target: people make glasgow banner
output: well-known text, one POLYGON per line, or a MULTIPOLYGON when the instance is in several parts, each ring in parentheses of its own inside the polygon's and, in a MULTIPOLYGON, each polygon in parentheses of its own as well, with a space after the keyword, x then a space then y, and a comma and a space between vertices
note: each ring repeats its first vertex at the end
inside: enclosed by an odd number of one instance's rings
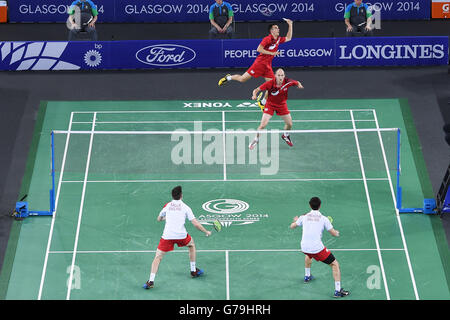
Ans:
MULTIPOLYGON (((248 68, 259 54, 256 49, 261 39, 234 40, 191 40, 105 41, 41 42, 0 42, 0 70, 84 70, 139 69, 188 68, 248 68)), ((406 66, 447 65, 449 57, 448 52, 448 36, 427 37, 386 37, 342 38, 295 38, 284 44, 273 61, 273 67, 333 66, 406 66)))
MULTIPOLYGON (((209 8, 215 0, 93 0, 98 7, 99 17, 98 22, 114 22, 119 23, 134 22, 209 22, 209 8)), ((232 7, 236 21, 269 21, 280 20, 284 17, 295 21, 316 20, 343 20, 346 5, 350 4, 354 0, 241 0, 237 1, 228 0, 232 7)), ((9 2, 9 22, 65 22, 67 18, 67 9, 73 0, 15 0, 9 2)), ((369 0, 364 2, 371 7, 372 13, 379 12, 379 20, 413 20, 430 19, 431 11, 431 0, 369 0)))

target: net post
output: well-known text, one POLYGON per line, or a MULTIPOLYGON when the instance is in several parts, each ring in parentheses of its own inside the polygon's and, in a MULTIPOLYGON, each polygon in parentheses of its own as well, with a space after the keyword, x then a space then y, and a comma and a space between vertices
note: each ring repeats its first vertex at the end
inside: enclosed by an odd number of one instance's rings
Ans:
POLYGON ((50 214, 54 214, 53 213, 55 209, 55 160, 54 153, 55 149, 54 142, 54 132, 52 129, 51 136, 51 168, 52 184, 52 188, 50 191, 50 214))
POLYGON ((397 205, 397 209, 399 209, 399 211, 402 207, 402 189, 400 185, 400 172, 401 168, 400 163, 400 156, 401 138, 401 134, 400 127, 397 131, 397 179, 397 199, 396 201, 397 205))

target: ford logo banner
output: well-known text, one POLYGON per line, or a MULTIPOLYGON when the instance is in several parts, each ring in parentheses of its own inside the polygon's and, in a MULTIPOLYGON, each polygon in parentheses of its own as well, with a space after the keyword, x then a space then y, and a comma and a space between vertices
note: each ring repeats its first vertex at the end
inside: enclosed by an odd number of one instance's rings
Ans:
POLYGON ((170 44, 160 44, 156 45, 150 46, 140 49, 136 54, 137 60, 141 62, 152 66, 163 67, 167 66, 168 67, 177 66, 185 64, 194 60, 196 55, 195 51, 188 47, 182 45, 170 44))

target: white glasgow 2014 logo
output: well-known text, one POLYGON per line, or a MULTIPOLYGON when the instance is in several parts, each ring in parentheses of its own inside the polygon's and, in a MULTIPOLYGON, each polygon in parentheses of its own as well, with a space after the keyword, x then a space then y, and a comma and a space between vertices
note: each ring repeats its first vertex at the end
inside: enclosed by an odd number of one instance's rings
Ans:
POLYGON ((207 211, 209 213, 199 215, 198 220, 203 224, 208 225, 212 225, 213 221, 218 220, 223 227, 228 227, 232 224, 237 225, 245 225, 257 222, 264 218, 268 218, 268 214, 244 212, 249 209, 249 204, 242 200, 230 199, 215 199, 207 202, 202 205, 203 210, 207 211))

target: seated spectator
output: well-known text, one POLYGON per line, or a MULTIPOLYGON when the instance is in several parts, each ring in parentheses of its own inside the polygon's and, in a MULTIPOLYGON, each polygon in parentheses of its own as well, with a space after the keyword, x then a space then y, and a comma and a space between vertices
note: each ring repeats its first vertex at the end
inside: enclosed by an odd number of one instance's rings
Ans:
POLYGON ((234 14, 232 8, 230 4, 221 0, 215 0, 215 2, 210 8, 209 18, 211 23, 211 28, 209 32, 209 38, 211 39, 215 38, 220 34, 225 34, 230 40, 233 36, 234 31, 231 25, 233 21, 234 14))
POLYGON ((347 5, 344 16, 345 20, 346 27, 346 32, 347 36, 351 37, 356 36, 372 36, 373 34, 371 26, 372 22, 372 15, 367 4, 362 3, 362 0, 354 0, 354 3, 347 5))
POLYGON ((97 6, 90 0, 75 0, 71 5, 68 12, 69 16, 68 22, 70 27, 68 40, 71 41, 75 39, 80 32, 87 32, 89 38, 93 41, 97 41, 97 34, 95 26, 98 16, 97 6))

